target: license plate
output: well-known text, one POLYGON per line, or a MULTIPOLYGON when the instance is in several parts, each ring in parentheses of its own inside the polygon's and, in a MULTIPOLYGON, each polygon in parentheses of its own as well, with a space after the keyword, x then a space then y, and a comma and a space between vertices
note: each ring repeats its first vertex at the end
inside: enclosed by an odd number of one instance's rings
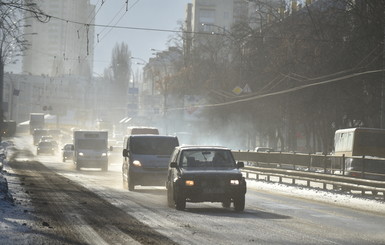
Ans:
POLYGON ((213 194, 224 193, 224 190, 219 188, 206 188, 202 191, 206 194, 213 194))

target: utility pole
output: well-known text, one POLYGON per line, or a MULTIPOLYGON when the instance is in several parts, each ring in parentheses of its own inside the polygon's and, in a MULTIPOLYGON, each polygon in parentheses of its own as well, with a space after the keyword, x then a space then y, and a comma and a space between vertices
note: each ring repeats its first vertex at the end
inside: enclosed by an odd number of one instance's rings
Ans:
MULTIPOLYGON (((384 129, 385 127, 385 71, 382 71, 382 75, 381 92, 381 96, 380 115, 380 128, 384 129)), ((382 52, 383 58, 383 65, 382 69, 385 69, 385 7, 384 5, 382 22, 383 36, 383 54, 382 52)))
POLYGON ((0 49, 0 142, 2 142, 2 135, 4 123, 3 106, 3 96, 4 78, 4 64, 2 52, 2 49, 0 49))

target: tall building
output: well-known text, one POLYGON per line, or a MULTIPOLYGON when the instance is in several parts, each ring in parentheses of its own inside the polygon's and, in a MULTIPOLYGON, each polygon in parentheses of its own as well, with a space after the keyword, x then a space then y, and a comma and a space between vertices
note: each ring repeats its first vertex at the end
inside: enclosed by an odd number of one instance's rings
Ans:
POLYGON ((90 0, 41 0, 37 2, 39 7, 45 14, 52 17, 42 22, 30 16, 32 14, 27 12, 25 18, 25 38, 31 45, 24 53, 22 68, 23 73, 34 75, 47 75, 53 77, 63 75, 73 75, 89 77, 92 73, 93 65, 94 39, 94 27, 90 25, 94 23, 95 6, 90 4, 90 0))
POLYGON ((234 0, 193 0, 192 17, 192 30, 195 32, 200 32, 205 31, 209 32, 214 31, 218 31, 217 27, 229 30, 233 22, 233 4, 234 0))

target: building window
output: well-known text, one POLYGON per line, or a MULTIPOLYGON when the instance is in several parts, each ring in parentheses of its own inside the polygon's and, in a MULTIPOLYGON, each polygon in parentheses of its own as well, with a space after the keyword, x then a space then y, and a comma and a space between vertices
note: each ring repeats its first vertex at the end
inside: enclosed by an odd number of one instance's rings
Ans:
POLYGON ((200 9, 199 14, 199 22, 202 23, 214 23, 215 21, 215 12, 214 10, 206 9, 200 9))

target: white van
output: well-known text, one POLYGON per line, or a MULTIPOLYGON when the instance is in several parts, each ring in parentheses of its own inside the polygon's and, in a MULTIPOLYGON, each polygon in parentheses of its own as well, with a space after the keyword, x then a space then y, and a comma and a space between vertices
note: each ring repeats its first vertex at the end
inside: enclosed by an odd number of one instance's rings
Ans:
POLYGON ((153 127, 148 127, 134 126, 130 126, 132 127, 127 127, 127 135, 131 135, 146 134, 155 135, 159 135, 159 130, 157 128, 153 127))

